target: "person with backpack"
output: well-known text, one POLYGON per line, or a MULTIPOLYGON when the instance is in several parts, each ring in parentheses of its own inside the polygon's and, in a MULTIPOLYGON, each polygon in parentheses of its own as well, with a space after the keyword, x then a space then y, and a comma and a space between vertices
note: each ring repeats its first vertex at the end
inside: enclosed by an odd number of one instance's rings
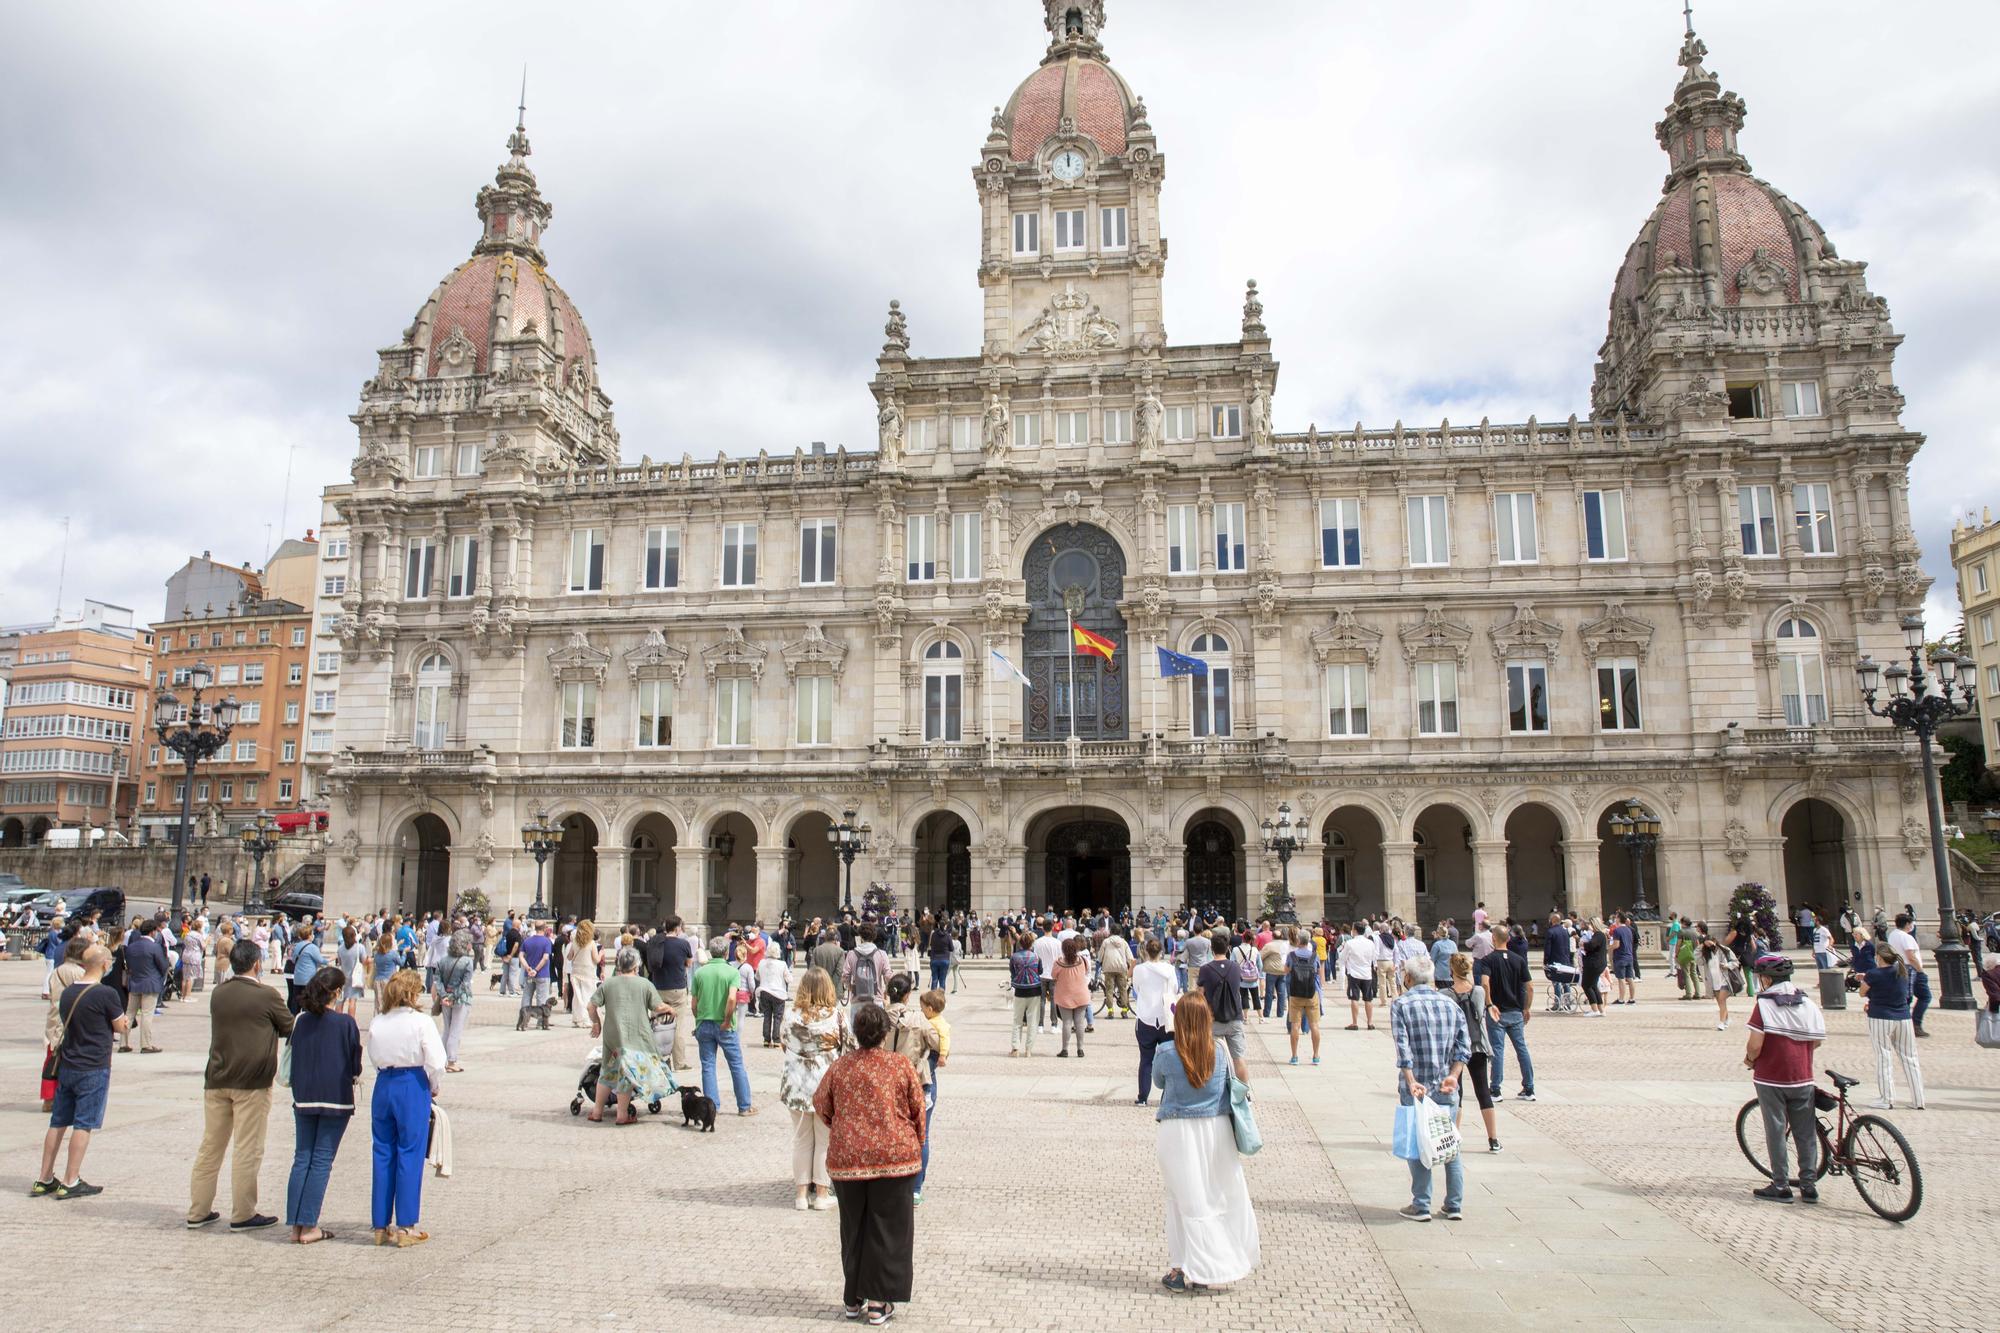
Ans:
POLYGON ((1236 965, 1229 959, 1230 935, 1226 929, 1218 926, 1210 940, 1213 957, 1195 973, 1195 983, 1211 1009, 1214 1038, 1225 1043, 1232 1058, 1238 1065, 1247 1062, 1244 995, 1236 965))
POLYGON ((877 945, 878 931, 874 922, 865 922, 858 929, 858 940, 853 951, 847 955, 842 967, 842 988, 850 1006, 850 1022, 861 1006, 880 1002, 885 990, 889 965, 887 956, 877 945))
POLYGON ((1290 1064, 1297 1065, 1301 1024, 1310 1027, 1313 1066, 1320 1063, 1320 1035, 1317 953, 1296 926, 1286 930, 1292 948, 1286 956, 1288 986, 1287 1029, 1290 1048, 1290 1064))
POLYGON ((1031 1056, 1039 1021, 1037 1012, 1043 993, 1043 977, 1040 960, 1034 948, 1035 939, 1031 930, 1022 930, 1014 936, 1015 950, 1009 955, 1009 978, 1012 995, 1012 1024, 1010 1038, 1010 1057, 1031 1056))
POLYGON ((936 918, 927 943, 927 951, 929 960, 931 989, 943 990, 949 977, 953 951, 953 937, 945 918, 936 918))

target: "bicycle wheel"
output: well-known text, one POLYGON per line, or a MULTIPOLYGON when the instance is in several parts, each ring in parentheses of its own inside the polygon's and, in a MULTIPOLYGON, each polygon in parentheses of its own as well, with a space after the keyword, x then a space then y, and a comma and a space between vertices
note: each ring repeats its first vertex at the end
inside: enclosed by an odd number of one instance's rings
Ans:
POLYGON ((1852 1122, 1842 1148, 1847 1168, 1865 1203, 1885 1220, 1902 1223, 1914 1215, 1921 1205, 1923 1192, 1921 1171, 1906 1138, 1893 1124, 1876 1115, 1862 1115, 1852 1122))
MULTIPOLYGON (((1770 1176, 1760 1103, 1753 1098, 1740 1109, 1736 1122, 1736 1136, 1739 1147, 1748 1161, 1768 1180, 1770 1176)), ((1815 1122, 1819 1148, 1815 1169, 1814 1181, 1823 1179, 1832 1165, 1832 1147, 1824 1122, 1815 1122)), ((1785 1183, 1796 1184, 1801 1183, 1794 1179, 1785 1183)))

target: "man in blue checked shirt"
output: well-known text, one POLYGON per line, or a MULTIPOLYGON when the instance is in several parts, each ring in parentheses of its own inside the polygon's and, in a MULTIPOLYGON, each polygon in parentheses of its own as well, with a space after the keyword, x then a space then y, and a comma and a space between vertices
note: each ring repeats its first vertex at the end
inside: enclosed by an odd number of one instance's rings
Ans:
MULTIPOLYGON (((1400 964, 1406 992, 1390 1004, 1390 1017, 1400 1079, 1399 1103, 1408 1106, 1427 1093, 1434 1103, 1454 1109, 1470 1051, 1466 1020, 1458 1002, 1434 988, 1432 960, 1421 953, 1400 964)), ((1409 1160, 1412 1188, 1412 1202, 1398 1211, 1402 1217, 1415 1221, 1429 1223, 1433 1170, 1418 1160, 1409 1160)), ((1461 1220, 1464 1189, 1462 1152, 1446 1163, 1446 1195, 1440 1215, 1449 1220, 1461 1220)))

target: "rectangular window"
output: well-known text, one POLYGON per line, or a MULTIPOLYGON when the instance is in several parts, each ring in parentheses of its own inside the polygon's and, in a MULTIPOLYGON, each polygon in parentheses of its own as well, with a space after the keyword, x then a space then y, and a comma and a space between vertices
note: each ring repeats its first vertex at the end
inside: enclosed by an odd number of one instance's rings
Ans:
POLYGON ((644 575, 644 587, 649 590, 678 588, 681 554, 679 529, 671 527, 652 527, 647 529, 644 575))
POLYGON ((285 704, 284 718, 285 724, 296 724, 300 721, 301 711, 301 704, 297 701, 290 701, 285 704))
POLYGON ((1101 214, 1100 248, 1106 251, 1123 250, 1128 247, 1127 230, 1127 208, 1123 206, 1101 208, 1101 214))
POLYGON ((235 745, 235 762, 254 762, 256 758, 257 744, 254 740, 249 741, 238 741, 235 745))
POLYGON ((934 451, 936 440, 936 419, 931 417, 912 417, 905 422, 905 450, 911 453, 929 453, 934 451))
POLYGON ((320 652, 315 656, 315 674, 332 674, 338 672, 340 663, 340 654, 336 652, 320 652))
POLYGON ((955 452, 970 452, 979 450, 983 443, 981 436, 981 419, 975 416, 953 416, 951 420, 951 449, 955 452))
POLYGON ((248 642, 247 630, 238 630, 234 632, 233 641, 236 646, 246 646, 248 642))
POLYGON ((294 792, 294 783, 292 779, 279 779, 278 784, 278 800, 282 803, 292 801, 294 792))
POLYGON ((1036 212, 1021 212, 1013 214, 1013 253, 1018 256, 1032 256, 1040 253, 1039 232, 1040 215, 1036 212))
POLYGON ((1016 412, 1013 417, 1013 447, 1027 449, 1038 448, 1042 441, 1042 419, 1039 410, 1016 412))
POLYGON ((150 804, 156 803, 158 786, 157 782, 148 782, 145 786, 145 803, 150 804))
POLYGON ((956 743, 962 739, 963 676, 955 669, 931 671, 924 677, 924 738, 925 742, 956 743))
POLYGON ((1536 563, 1538 559, 1535 498, 1532 492, 1504 492, 1495 494, 1495 535, 1499 564, 1523 564, 1536 563))
POLYGON ((299 663, 293 663, 288 665, 287 678, 288 683, 294 685, 302 683, 303 679, 303 666, 299 663))
POLYGON ((1981 645, 1991 645, 1995 640, 1995 620, 1991 611, 1980 615, 1977 622, 1979 631, 1981 645))
POLYGON ((1191 695, 1191 736, 1195 738, 1227 737, 1232 734, 1230 699, 1230 668, 1212 663, 1206 675, 1189 676, 1191 695))
POLYGON ((637 744, 639 748, 667 748, 672 746, 675 685, 669 680, 642 680, 637 685, 637 744))
POLYGON ((1213 509, 1216 541, 1216 568, 1218 572, 1241 572, 1245 567, 1245 505, 1241 503, 1216 504, 1213 509))
POLYGON ((261 701, 252 701, 240 704, 238 718, 239 724, 249 724, 261 721, 261 701))
POLYGON ((559 746, 564 749, 594 749, 597 714, 597 685, 591 682, 564 682, 562 689, 559 746))
POLYGON ((1819 387, 1816 381, 1784 381, 1780 386, 1783 414, 1788 417, 1816 417, 1820 415, 1819 387))
POLYGON ((301 627, 295 627, 291 634, 291 645, 297 648, 305 645, 307 634, 306 628, 301 627))
POLYGON ((335 537, 326 539, 325 547, 322 554, 324 559, 345 559, 349 553, 349 540, 344 537, 335 537))
POLYGON ((906 575, 908 583, 934 582, 936 575, 934 540, 935 519, 929 514, 910 514, 906 520, 906 575))
POLYGON ((1361 563, 1360 528, 1360 500, 1356 498, 1322 500, 1320 507, 1321 568, 1358 568, 1361 563))
POLYGON ((603 534, 595 529, 586 528, 572 531, 567 588, 570 593, 598 592, 603 590, 605 549, 603 534))
POLYGON ((1065 411, 1055 412, 1056 443, 1060 445, 1082 445, 1089 443, 1089 415, 1087 411, 1065 411))
POLYGON ((1989 665, 1985 669, 1986 692, 1990 695, 2000 695, 2000 666, 1989 665))
POLYGON ((1831 505, 1830 485, 1823 483, 1802 483, 1794 485, 1794 504, 1797 539, 1802 553, 1808 555, 1831 555, 1836 553, 1831 505))
POLYGON ((218 669, 217 678, 217 685, 233 685, 239 683, 239 666, 232 664, 222 666, 218 669))
POLYGON ((1987 567, 1981 562, 1970 567, 1975 593, 1983 596, 1989 592, 1989 577, 1987 567))
POLYGON ((1329 665, 1324 672, 1327 713, 1327 735, 1333 738, 1364 737, 1368 734, 1368 669, 1365 663, 1329 665))
POLYGON ((451 538, 447 582, 447 598, 469 598, 476 590, 479 556, 479 541, 476 536, 462 535, 451 538))
POLYGON ((1055 243, 1054 248, 1057 252, 1081 250, 1086 246, 1085 209, 1059 209, 1053 213, 1055 243))
POLYGON ((346 585, 346 579, 344 575, 335 575, 322 578, 322 596, 344 596, 346 585))
POLYGON ((1508 693, 1509 731, 1518 734, 1548 733, 1550 729, 1547 672, 1545 663, 1510 663, 1505 667, 1508 693))
POLYGON ((1133 410, 1128 408, 1105 409, 1103 413, 1104 433, 1104 443, 1109 444, 1131 444, 1133 437, 1133 410))
POLYGON ((286 740, 282 742, 281 751, 282 762, 290 763, 296 761, 297 757, 298 744, 296 740, 286 740))
POLYGON ((816 519, 803 521, 800 531, 800 586, 828 586, 837 582, 837 521, 832 519, 816 519))
POLYGON ((1587 559, 1593 561, 1622 561, 1628 559, 1622 491, 1584 491, 1583 500, 1587 559))
POLYGON ((1736 419, 1758 419, 1766 416, 1762 395, 1762 384, 1754 382, 1728 383, 1727 392, 1730 417, 1736 419))
MULTIPOLYGON (((329 730, 313 730, 308 735, 308 751, 312 753, 327 753, 333 748, 333 733, 329 730)), ((442 723, 439 723, 438 742, 431 747, 435 748, 442 743, 442 723)))
POLYGON ((1416 665, 1416 676, 1418 711, 1418 734, 1428 736, 1453 735, 1458 734, 1458 695, 1455 662, 1423 662, 1416 665))
MULTIPOLYGON (((222 802, 229 802, 234 800, 234 782, 229 780, 219 782, 218 795, 218 800, 222 802)), ((80 784, 71 784, 72 793, 79 790, 80 784)))
POLYGON ((954 513, 951 517, 951 578, 955 582, 974 581, 981 577, 981 540, 983 512, 975 511, 967 513, 954 513))
POLYGON ((336 706, 337 691, 329 690, 315 690, 311 696, 311 708, 314 713, 325 713, 334 711, 336 706))
POLYGON ((1781 702, 1788 726, 1823 725, 1828 719, 1823 660, 1817 651, 1797 653, 1780 653, 1779 662, 1781 702))
POLYGON ((1415 566, 1443 566, 1450 564, 1450 544, 1448 522, 1448 497, 1441 495, 1421 495, 1408 497, 1407 512, 1410 565, 1415 566))
POLYGON ((210 634, 210 648, 220 648, 223 644, 223 634, 218 631, 210 634))
POLYGON ((1175 443, 1193 441, 1196 433, 1197 410, 1193 404, 1163 407, 1162 434, 1164 442, 1175 443))
POLYGON ((753 681, 747 677, 726 677, 718 680, 716 690, 716 709, 715 744, 720 747, 744 747, 750 745, 752 737, 753 681))
POLYGON ((207 802, 210 798, 211 785, 207 780, 197 781, 195 798, 197 802, 207 802))
POLYGON ((1641 729, 1639 691, 1639 672, 1637 659, 1606 659, 1598 662, 1596 668, 1601 731, 1635 731, 1641 729))
POLYGON ((834 679, 826 675, 806 675, 797 678, 795 696, 796 721, 795 742, 801 746, 826 746, 832 743, 832 716, 834 701, 834 679))
POLYGON ((407 544, 404 595, 406 600, 421 600, 429 597, 437 551, 437 542, 430 538, 411 538, 407 544))
POLYGON ((444 445, 417 445, 414 451, 414 476, 420 479, 440 476, 445 452, 444 445))
POLYGON ((757 560, 758 526, 753 523, 730 523, 723 526, 720 586, 727 588, 755 587, 757 579, 757 560))
POLYGON ((1199 543, 1198 528, 1199 519, 1197 505, 1170 505, 1167 509, 1168 543, 1168 574, 1191 574, 1197 571, 1199 543))
POLYGON ((458 444, 456 454, 456 473, 460 476, 477 476, 481 471, 481 446, 479 442, 474 441, 458 444))
POLYGON ((260 646, 269 646, 272 642, 272 631, 268 628, 259 628, 257 636, 257 641, 260 646))
POLYGON ((1739 488, 1739 513, 1742 550, 1745 557, 1771 557, 1780 554, 1772 486, 1754 485, 1739 488))
POLYGON ((1217 439, 1235 439, 1241 437, 1241 406, 1236 404, 1225 404, 1212 407, 1211 437, 1217 439))

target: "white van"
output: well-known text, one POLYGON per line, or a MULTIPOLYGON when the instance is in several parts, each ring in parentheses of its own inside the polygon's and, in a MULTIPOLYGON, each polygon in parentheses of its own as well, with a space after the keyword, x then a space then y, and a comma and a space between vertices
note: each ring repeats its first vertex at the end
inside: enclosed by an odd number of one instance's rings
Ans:
MULTIPOLYGON (((84 830, 80 828, 52 828, 45 834, 43 845, 53 848, 77 848, 85 845, 83 841, 84 830)), ((122 846, 129 845, 128 839, 122 833, 101 827, 92 827, 89 831, 89 846, 122 846)))

